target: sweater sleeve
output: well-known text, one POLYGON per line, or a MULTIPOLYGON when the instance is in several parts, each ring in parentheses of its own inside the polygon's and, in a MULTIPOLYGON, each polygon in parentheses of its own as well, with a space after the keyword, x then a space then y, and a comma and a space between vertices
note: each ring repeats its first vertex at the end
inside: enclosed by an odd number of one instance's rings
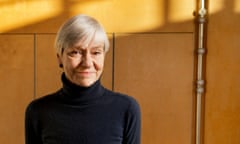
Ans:
POLYGON ((37 120, 36 113, 33 112, 32 105, 30 104, 27 108, 25 114, 25 144, 42 144, 41 139, 41 137, 39 133, 37 120))
POLYGON ((140 144, 141 138, 141 118, 140 107, 138 103, 137 103, 135 99, 131 99, 131 102, 128 109, 126 119, 125 131, 124 135, 124 139, 123 144, 140 144))

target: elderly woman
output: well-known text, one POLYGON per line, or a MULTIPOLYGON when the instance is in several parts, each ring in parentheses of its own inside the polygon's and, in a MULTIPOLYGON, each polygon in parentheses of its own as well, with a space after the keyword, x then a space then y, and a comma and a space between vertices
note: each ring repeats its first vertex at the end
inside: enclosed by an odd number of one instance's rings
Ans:
POLYGON ((63 70, 62 78, 63 87, 56 92, 35 100, 30 103, 26 109, 25 126, 25 136, 26 144, 140 144, 140 109, 138 104, 135 99, 126 95, 111 91, 103 87, 100 82, 100 78, 103 71, 105 56, 109 48, 109 42, 106 33, 102 27, 94 18, 84 15, 79 15, 70 19, 62 25, 56 37, 55 46, 57 50, 57 58, 60 66, 63 70))

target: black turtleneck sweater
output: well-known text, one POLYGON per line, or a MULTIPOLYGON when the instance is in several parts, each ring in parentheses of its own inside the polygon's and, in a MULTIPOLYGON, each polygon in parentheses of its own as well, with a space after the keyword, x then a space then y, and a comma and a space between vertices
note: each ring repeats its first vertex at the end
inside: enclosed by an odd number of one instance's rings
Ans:
POLYGON ((57 92, 35 100, 29 104, 26 110, 25 125, 25 136, 26 144, 140 144, 140 111, 139 106, 135 100, 131 97, 105 89, 98 81, 89 87, 81 87, 74 84, 67 80, 63 73, 62 80, 64 87, 57 92))

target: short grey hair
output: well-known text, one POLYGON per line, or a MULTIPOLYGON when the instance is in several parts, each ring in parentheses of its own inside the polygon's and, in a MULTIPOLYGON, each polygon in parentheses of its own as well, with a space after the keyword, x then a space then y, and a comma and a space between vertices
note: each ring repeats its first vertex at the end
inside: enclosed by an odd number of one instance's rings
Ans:
POLYGON ((63 55, 62 54, 65 48, 67 48, 71 47, 77 42, 83 38, 83 37, 89 40, 92 39, 92 38, 95 34, 96 33, 100 34, 101 37, 103 37, 104 43, 104 50, 106 53, 109 49, 109 41, 106 33, 104 29, 98 21, 92 17, 86 15, 80 14, 82 15, 78 15, 71 18, 62 25, 59 30, 56 37, 55 42, 55 46, 56 50, 59 55, 63 55))

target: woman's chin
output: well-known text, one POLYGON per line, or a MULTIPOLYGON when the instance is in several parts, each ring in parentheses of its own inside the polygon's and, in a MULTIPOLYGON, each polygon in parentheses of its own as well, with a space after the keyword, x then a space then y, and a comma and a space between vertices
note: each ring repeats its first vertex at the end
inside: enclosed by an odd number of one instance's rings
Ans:
POLYGON ((82 87, 89 87, 93 84, 94 84, 96 80, 95 81, 90 79, 86 79, 82 80, 74 81, 75 84, 82 87))

